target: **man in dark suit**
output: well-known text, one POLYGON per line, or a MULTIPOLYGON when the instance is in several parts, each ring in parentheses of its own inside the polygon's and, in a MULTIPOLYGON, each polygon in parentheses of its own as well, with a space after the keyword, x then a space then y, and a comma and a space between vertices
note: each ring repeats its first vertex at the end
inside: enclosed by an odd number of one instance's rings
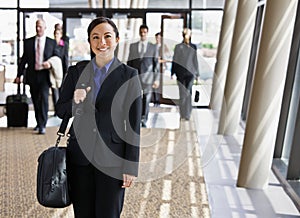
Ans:
POLYGON ((152 44, 153 43, 148 42, 147 38, 148 32, 148 25, 141 25, 139 29, 140 39, 139 41, 131 44, 127 64, 132 67, 138 69, 138 71, 143 91, 142 115, 142 122, 141 120, 142 127, 146 127, 146 125, 148 118, 149 110, 149 106, 151 99, 152 93, 152 89, 157 89, 159 86, 159 74, 158 53, 156 45, 152 44))
POLYGON ((49 87, 51 86, 49 72, 51 65, 47 60, 53 56, 59 56, 59 51, 55 40, 45 36, 46 22, 42 19, 38 19, 36 22, 36 36, 29 38, 24 41, 24 52, 18 67, 18 73, 15 82, 20 84, 20 78, 25 70, 26 63, 27 65, 26 72, 24 80, 26 84, 30 85, 30 90, 32 101, 34 106, 35 114, 37 125, 34 129, 40 134, 45 134, 45 129, 48 117, 48 105, 49 87))

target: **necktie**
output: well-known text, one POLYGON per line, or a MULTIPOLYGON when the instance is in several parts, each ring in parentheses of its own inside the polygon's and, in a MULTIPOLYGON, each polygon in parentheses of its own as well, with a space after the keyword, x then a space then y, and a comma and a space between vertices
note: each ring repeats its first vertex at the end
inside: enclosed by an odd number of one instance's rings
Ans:
POLYGON ((94 83, 95 83, 94 96, 94 102, 96 99, 97 95, 104 80, 106 75, 106 68, 104 67, 102 68, 97 68, 95 72, 94 83))
POLYGON ((144 47, 145 47, 144 43, 141 43, 141 49, 140 54, 140 58, 143 58, 144 54, 144 47))
POLYGON ((35 56, 36 54, 35 59, 35 70, 39 70, 40 68, 40 40, 38 37, 37 41, 36 52, 35 56))

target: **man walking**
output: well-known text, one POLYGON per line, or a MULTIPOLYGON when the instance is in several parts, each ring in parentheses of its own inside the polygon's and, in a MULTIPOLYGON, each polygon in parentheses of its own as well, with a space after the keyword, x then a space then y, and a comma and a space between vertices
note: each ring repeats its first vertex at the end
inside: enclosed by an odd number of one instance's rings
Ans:
POLYGON ((147 40, 148 32, 148 25, 141 25, 139 29, 140 40, 130 45, 129 55, 128 59, 127 64, 132 67, 138 69, 139 74, 143 92, 142 115, 142 119, 141 123, 142 127, 147 127, 147 123, 149 111, 149 105, 151 100, 152 94, 152 89, 157 89, 159 86, 159 76, 158 54, 156 45, 155 45, 147 40))
POLYGON ((59 51, 55 40, 45 36, 46 22, 42 19, 38 19, 36 22, 36 36, 29 38, 24 41, 24 52, 18 67, 18 73, 15 82, 20 84, 20 78, 25 70, 25 66, 27 65, 25 77, 24 79, 26 84, 30 85, 30 92, 34 108, 37 125, 34 129, 40 134, 45 134, 46 130, 46 125, 48 117, 48 105, 49 87, 51 86, 49 72, 51 65, 48 59, 54 56, 59 56, 59 51))

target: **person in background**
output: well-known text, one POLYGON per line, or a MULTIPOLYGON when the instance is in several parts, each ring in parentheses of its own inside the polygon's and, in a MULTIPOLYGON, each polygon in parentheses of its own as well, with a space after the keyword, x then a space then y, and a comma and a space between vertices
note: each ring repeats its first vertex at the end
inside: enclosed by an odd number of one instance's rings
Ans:
POLYGON ((74 115, 73 123, 69 131, 70 136, 67 147, 67 170, 71 191, 71 195, 75 217, 86 217, 90 218, 103 217, 119 218, 122 211, 124 201, 125 189, 131 186, 138 173, 139 159, 140 129, 142 101, 141 96, 141 88, 137 70, 120 62, 114 54, 119 41, 119 32, 113 21, 105 17, 100 17, 93 20, 87 28, 92 60, 79 62, 74 66, 70 66, 62 85, 59 99, 57 103, 57 115, 61 118, 70 118, 74 115))
POLYGON ((49 102, 48 104, 49 88, 51 85, 49 73, 49 69, 52 67, 48 59, 54 56, 59 56, 59 52, 58 47, 54 39, 45 36, 46 22, 42 19, 38 19, 36 22, 36 36, 24 40, 24 52, 21 58, 21 60, 18 66, 18 72, 15 80, 16 84, 21 82, 20 78, 23 74, 26 67, 25 81, 30 87, 30 92, 34 108, 37 125, 34 129, 36 131, 40 134, 46 134, 46 127, 48 116, 48 110, 49 102))
MULTIPOLYGON (((161 40, 161 36, 160 32, 159 32, 155 34, 156 45, 157 49, 159 65, 159 74, 161 71, 160 67, 162 62, 162 51, 161 40)), ((155 90, 153 87, 152 101, 154 105, 155 106, 159 106, 160 102, 160 94, 158 89, 160 88, 158 86, 155 90)))
MULTIPOLYGON (((68 42, 64 40, 63 39, 63 32, 62 28, 60 24, 56 24, 55 27, 54 34, 54 38, 57 44, 59 51, 59 57, 61 58, 62 72, 62 78, 65 78, 66 72, 67 74, 68 64, 68 47, 69 49, 68 42)), ((59 97, 59 93, 60 85, 55 86, 57 85, 52 84, 51 88, 53 105, 54 105, 54 116, 56 116, 56 108, 55 106, 57 101, 59 97)), ((61 78, 59 77, 61 76, 57 77, 55 78, 61 78)), ((56 73, 57 75, 57 72, 53 72, 56 73)))
MULTIPOLYGON (((55 31, 57 29, 58 29, 62 31, 62 33, 64 33, 64 30, 62 24, 58 23, 57 22, 54 26, 55 31)), ((63 34, 62 38, 62 41, 63 39, 65 43, 66 41, 69 45, 69 37, 67 35, 63 34)))
POLYGON ((62 25, 56 24, 55 27, 54 34, 54 38, 58 46, 60 52, 60 56, 62 61, 63 72, 63 76, 64 78, 67 72, 68 66, 69 65, 68 63, 69 59, 68 61, 69 56, 68 55, 69 44, 68 40, 64 39, 63 34, 63 30, 61 26, 62 25))
POLYGON ((160 32, 159 32, 155 34, 155 38, 158 51, 159 61, 159 63, 163 63, 164 64, 168 62, 170 62, 172 61, 168 59, 171 58, 170 51, 170 50, 165 42, 163 46, 162 45, 162 37, 160 32))
POLYGON ((140 41, 130 44, 129 56, 128 57, 127 64, 132 67, 138 70, 143 91, 143 102, 142 115, 142 119, 141 123, 142 127, 147 127, 147 123, 149 111, 149 105, 151 100, 152 94, 152 89, 157 89, 159 86, 159 78, 160 76, 158 68, 159 67, 158 60, 158 53, 156 45, 155 45, 148 41, 147 37, 148 35, 148 25, 141 25, 139 29, 140 41))
MULTIPOLYGON (((168 58, 170 56, 170 52, 168 46, 164 43, 163 47, 162 44, 162 37, 160 32, 157 32, 155 35, 155 39, 157 48, 159 64, 159 72, 163 74, 166 68, 166 63, 172 61, 167 60, 166 57, 168 58)), ((161 88, 159 91, 159 87, 155 89, 154 90, 152 97, 152 100, 154 104, 154 106, 159 106, 160 104, 160 100, 161 88)))
POLYGON ((180 96, 179 103, 180 115, 181 119, 188 120, 190 119, 192 108, 192 102, 191 98, 192 92, 192 86, 196 77, 199 81, 200 76, 197 55, 197 48, 195 44, 191 43, 191 30, 185 27, 182 33, 183 41, 175 46, 174 54, 172 62, 171 73, 172 79, 176 75, 178 87, 179 87, 179 98, 180 96))

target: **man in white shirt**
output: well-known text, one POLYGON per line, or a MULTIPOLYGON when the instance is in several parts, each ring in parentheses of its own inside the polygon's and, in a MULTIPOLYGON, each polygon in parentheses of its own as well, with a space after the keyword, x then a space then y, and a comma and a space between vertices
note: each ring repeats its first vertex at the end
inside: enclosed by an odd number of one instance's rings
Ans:
POLYGON ((142 117, 141 126, 146 128, 147 124, 149 111, 149 105, 151 100, 152 92, 152 88, 157 89, 159 86, 159 82, 160 76, 159 71, 158 56, 158 52, 156 47, 157 46, 147 40, 148 32, 148 25, 141 25, 139 29, 140 39, 139 41, 131 44, 127 64, 132 67, 137 69, 139 73, 141 83, 143 91, 142 117))
POLYGON ((24 52, 18 67, 18 73, 15 82, 20 83, 21 82, 20 78, 26 70, 24 77, 24 82, 30 86, 30 92, 32 100, 34 106, 35 114, 37 125, 34 129, 40 134, 45 134, 46 130, 45 130, 48 117, 48 105, 49 88, 51 85, 50 80, 49 69, 52 67, 48 59, 54 56, 59 56, 59 51, 55 40, 45 36, 46 22, 42 19, 38 19, 36 22, 36 36, 29 38, 24 40, 24 52))

